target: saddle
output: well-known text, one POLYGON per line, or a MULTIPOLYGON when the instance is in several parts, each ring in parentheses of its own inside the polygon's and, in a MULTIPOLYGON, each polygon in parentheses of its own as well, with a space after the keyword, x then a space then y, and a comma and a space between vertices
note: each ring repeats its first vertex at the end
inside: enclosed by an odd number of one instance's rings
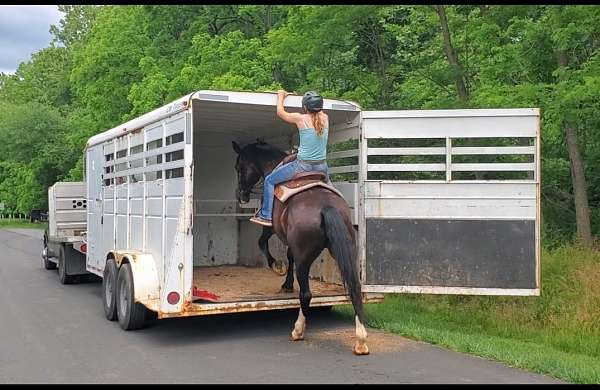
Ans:
MULTIPOLYGON (((284 202, 294 195, 314 187, 323 187, 335 193, 341 197, 343 197, 341 193, 335 188, 327 183, 327 177, 325 173, 318 171, 310 171, 308 172, 301 172, 297 174, 290 180, 277 185, 274 192, 275 197, 282 202, 284 202)), ((291 154, 293 155, 286 156, 277 167, 287 163, 293 161, 297 158, 297 154, 291 154)))

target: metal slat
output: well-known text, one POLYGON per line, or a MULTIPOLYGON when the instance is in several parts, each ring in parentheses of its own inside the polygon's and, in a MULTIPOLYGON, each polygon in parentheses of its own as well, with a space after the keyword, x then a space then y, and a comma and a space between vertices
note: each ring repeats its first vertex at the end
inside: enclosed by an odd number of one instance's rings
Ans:
POLYGON ((367 168, 369 172, 382 171, 402 171, 406 172, 417 171, 446 171, 446 164, 368 164, 367 168))
POLYGON ((350 157, 354 157, 358 156, 358 148, 353 150, 340 151, 329 153, 327 154, 327 158, 330 159, 334 159, 350 157))
POLYGON ((367 155, 446 155, 446 147, 424 147, 420 148, 367 148, 367 155))
POLYGON ((453 147, 452 152, 453 155, 494 155, 517 154, 535 154, 535 146, 504 146, 502 147, 453 147))
POLYGON ((452 171, 535 171, 535 163, 483 163, 475 164, 461 163, 456 164, 452 164, 452 171))
POLYGON ((356 165, 349 165, 349 166, 329 167, 329 173, 343 173, 358 172, 360 166, 356 165))

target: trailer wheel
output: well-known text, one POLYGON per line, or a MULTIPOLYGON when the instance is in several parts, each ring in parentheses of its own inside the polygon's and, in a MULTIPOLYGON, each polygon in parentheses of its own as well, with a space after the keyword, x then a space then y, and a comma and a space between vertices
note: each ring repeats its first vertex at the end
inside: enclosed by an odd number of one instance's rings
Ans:
POLYGON ((141 328, 144 323, 146 315, 146 308, 142 304, 134 302, 134 290, 133 277, 131 269, 131 265, 126 263, 121 266, 118 274, 117 287, 117 304, 118 320, 122 329, 127 330, 132 330, 141 328))
POLYGON ((118 270, 113 259, 108 259, 105 265, 102 282, 102 298, 105 316, 110 321, 114 321, 117 319, 116 296, 116 290, 118 270))
POLYGON ((65 250, 64 245, 61 245, 59 249, 58 268, 59 279, 62 285, 63 284, 72 284, 75 280, 74 276, 71 276, 67 275, 65 250))

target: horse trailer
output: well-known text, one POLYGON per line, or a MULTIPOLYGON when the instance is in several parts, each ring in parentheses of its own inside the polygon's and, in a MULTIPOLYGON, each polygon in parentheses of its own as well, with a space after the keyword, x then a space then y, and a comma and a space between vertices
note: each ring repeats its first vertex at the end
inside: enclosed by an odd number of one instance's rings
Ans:
POLYGON ((44 269, 58 269, 59 279, 62 284, 69 284, 84 275, 91 275, 86 270, 86 250, 85 237, 87 213, 86 184, 82 182, 57 182, 48 189, 48 202, 49 206, 48 221, 48 228, 44 233, 42 257, 44 269))
MULTIPOLYGON (((351 101, 324 99, 324 109, 330 119, 328 159, 332 181, 349 205, 357 232, 358 260, 364 302, 381 301, 386 293, 517 295, 540 295, 540 125, 539 108, 384 111, 367 111, 351 101)), ((262 228, 247 221, 259 207, 259 196, 242 205, 236 199, 237 178, 232 140, 242 145, 259 139, 289 151, 298 143, 298 130, 276 117, 276 93, 197 91, 89 139, 86 146, 87 222, 87 270, 103 278, 103 300, 108 319, 118 319, 125 330, 141 327, 146 309, 163 318, 300 307, 297 293, 279 292, 282 279, 270 270, 257 244, 262 228)), ((333 258, 324 250, 311 269, 312 306, 329 306, 350 303, 333 258)), ((301 96, 289 95, 284 104, 289 112, 301 112, 301 96)), ((276 237, 269 242, 276 258, 285 259, 285 249, 276 237)))

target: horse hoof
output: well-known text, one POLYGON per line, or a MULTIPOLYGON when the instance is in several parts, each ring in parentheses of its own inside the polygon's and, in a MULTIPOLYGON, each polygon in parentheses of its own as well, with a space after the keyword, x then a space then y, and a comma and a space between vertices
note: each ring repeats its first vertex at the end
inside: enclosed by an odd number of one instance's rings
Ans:
POLYGON ((287 274, 287 268, 283 262, 281 261, 277 261, 271 266, 271 270, 280 276, 283 276, 287 274))
POLYGON ((300 341, 304 339, 303 333, 302 335, 297 335, 294 329, 291 334, 290 339, 292 341, 300 341))
POLYGON ((281 287, 280 292, 281 293, 293 293, 294 291, 294 289, 292 288, 281 287))
POLYGON ((356 355, 367 355, 369 354, 369 350, 366 344, 363 344, 361 345, 357 342, 354 347, 353 349, 353 353, 356 355))

